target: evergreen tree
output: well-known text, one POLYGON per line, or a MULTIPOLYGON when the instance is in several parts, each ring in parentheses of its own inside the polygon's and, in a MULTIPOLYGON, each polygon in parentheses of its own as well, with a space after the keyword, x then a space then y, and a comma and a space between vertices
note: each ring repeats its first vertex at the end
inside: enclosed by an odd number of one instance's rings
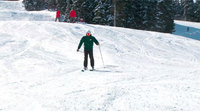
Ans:
POLYGON ((173 1, 173 5, 174 15, 175 19, 182 20, 184 19, 184 4, 179 1, 181 0, 175 0, 173 1))
POLYGON ((61 9, 62 13, 65 17, 64 21, 66 22, 70 22, 70 17, 69 17, 71 9, 73 8, 71 7, 73 3, 72 0, 67 0, 63 3, 65 4, 61 4, 61 9))
POLYGON ((147 1, 145 0, 141 0, 143 1, 136 1, 136 13, 135 17, 136 25, 136 29, 140 29, 144 30, 145 29, 144 22, 144 17, 146 12, 145 8, 146 6, 145 2, 147 1))
POLYGON ((144 2, 140 1, 136 1, 124 0, 125 1, 120 1, 117 6, 118 6, 117 10, 118 10, 117 22, 117 26, 130 28, 141 29, 142 29, 143 14, 140 12, 143 12, 142 7, 143 6, 142 3, 144 2))
POLYGON ((193 18, 194 16, 193 21, 198 22, 200 22, 200 5, 198 1, 196 4, 195 2, 195 4, 194 8, 195 6, 194 11, 194 15, 193 18))
POLYGON ((98 2, 97 1, 99 0, 74 0, 72 7, 74 8, 77 13, 78 16, 84 18, 87 23, 94 23, 93 21, 94 15, 94 11, 93 11, 95 8, 98 2))
MULTIPOLYGON (((128 18, 129 16, 129 12, 132 12, 129 10, 132 10, 131 7, 132 9, 131 5, 127 5, 130 4, 130 1, 126 0, 123 1, 121 1, 116 3, 117 9, 116 9, 118 13, 117 12, 116 18, 116 22, 117 20, 116 25, 116 26, 123 27, 131 28, 130 27, 129 25, 128 27, 128 22, 129 22, 128 18)), ((132 16, 134 16, 133 14, 132 16)))
POLYGON ((44 5, 45 7, 45 2, 40 0, 23 0, 23 4, 24 4, 26 10, 31 11, 37 10, 41 10, 45 8, 44 5))
POLYGON ((57 5, 56 0, 48 0, 47 3, 47 9, 50 10, 55 10, 56 8, 56 3, 57 5))
POLYGON ((113 20, 112 5, 112 0, 99 0, 99 1, 93 12, 94 12, 94 15, 93 22, 97 24, 109 25, 113 25, 113 20))
POLYGON ((172 33, 174 30, 174 13, 172 4, 172 0, 164 0, 158 3, 157 23, 157 31, 168 33, 172 33))
POLYGON ((143 6, 144 6, 144 13, 143 20, 144 18, 143 22, 143 26, 144 28, 142 29, 146 30, 150 30, 155 31, 156 29, 156 23, 157 19, 156 21, 156 16, 153 15, 156 15, 157 10, 156 6, 157 8, 157 1, 156 0, 152 0, 150 1, 146 1, 143 6))
POLYGON ((194 14, 193 11, 194 13, 193 7, 194 9, 193 5, 194 6, 193 0, 185 0, 184 3, 184 12, 185 20, 190 21, 192 20, 194 14))
POLYGON ((58 10, 62 11, 60 12, 64 14, 67 7, 67 1, 69 0, 58 0, 58 2, 56 6, 57 10, 58 10))

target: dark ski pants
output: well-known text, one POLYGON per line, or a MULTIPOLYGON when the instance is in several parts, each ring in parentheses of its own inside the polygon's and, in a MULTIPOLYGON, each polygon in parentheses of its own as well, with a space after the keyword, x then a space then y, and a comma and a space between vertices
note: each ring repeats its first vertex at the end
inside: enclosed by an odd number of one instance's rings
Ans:
POLYGON ((76 22, 76 18, 75 17, 71 17, 70 19, 70 23, 75 23, 76 22))
POLYGON ((56 17, 55 22, 57 22, 57 19, 59 23, 60 21, 60 17, 56 17))
POLYGON ((94 67, 94 63, 93 50, 87 51, 85 49, 84 54, 84 67, 87 67, 88 63, 88 54, 90 58, 91 67, 94 67))

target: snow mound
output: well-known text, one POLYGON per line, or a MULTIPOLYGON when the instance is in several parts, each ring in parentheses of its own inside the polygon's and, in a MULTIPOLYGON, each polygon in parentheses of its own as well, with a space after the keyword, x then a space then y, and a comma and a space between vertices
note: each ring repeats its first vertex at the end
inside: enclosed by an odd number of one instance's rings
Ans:
POLYGON ((175 27, 176 31, 175 30, 174 34, 182 36, 189 38, 195 39, 196 40, 200 40, 200 23, 191 22, 181 21, 175 21, 175 25, 176 23, 175 27))
POLYGON ((15 11, 13 10, 24 11, 25 10, 22 3, 20 2, 22 1, 0 1, 0 10, 2 11, 6 11, 10 10, 15 11))
POLYGON ((21 2, 23 1, 0 1, 0 21, 54 21, 55 19, 55 12, 43 11, 33 11, 29 12, 25 10, 23 4, 21 2))

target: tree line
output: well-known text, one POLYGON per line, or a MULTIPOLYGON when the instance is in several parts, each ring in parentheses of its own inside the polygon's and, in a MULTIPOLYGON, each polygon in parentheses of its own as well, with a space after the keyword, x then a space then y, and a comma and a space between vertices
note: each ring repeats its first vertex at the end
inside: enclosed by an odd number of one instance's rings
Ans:
POLYGON ((173 9, 175 12, 175 19, 182 20, 197 22, 200 22, 200 0, 195 0, 195 3, 194 0, 175 0, 173 1, 174 9, 173 9))
POLYGON ((45 9, 52 10, 60 10, 61 14, 65 16, 65 21, 68 21, 69 17, 70 10, 74 9, 77 14, 77 18, 84 18, 85 22, 87 23, 122 27, 138 29, 170 33, 174 32, 174 19, 177 19, 200 22, 200 7, 199 3, 192 0, 24 0, 23 2, 26 10, 41 10, 45 9))

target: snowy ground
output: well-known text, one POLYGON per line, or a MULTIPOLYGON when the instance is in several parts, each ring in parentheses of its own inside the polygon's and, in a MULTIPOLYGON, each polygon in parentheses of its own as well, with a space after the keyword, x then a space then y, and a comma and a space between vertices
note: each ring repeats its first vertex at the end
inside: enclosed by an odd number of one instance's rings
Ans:
POLYGON ((19 21, 51 21, 55 19, 54 16, 55 16, 55 12, 41 11, 37 12, 39 11, 33 11, 29 12, 25 11, 23 4, 22 5, 21 1, 0 1, 0 21, 12 21, 10 20, 19 21))
POLYGON ((176 32, 175 30, 174 34, 182 36, 189 38, 196 39, 194 40, 199 40, 200 42, 200 23, 189 22, 181 21, 175 21, 176 25, 175 24, 176 32), (186 29, 189 28, 189 30, 186 29))
POLYGON ((0 2, 0 94, 0 111, 199 111, 200 107, 200 40, 188 38, 187 33, 180 36, 185 31, 183 27, 189 26, 194 28, 191 33, 199 31, 200 27, 200 23, 195 23, 176 21, 176 32, 173 34, 167 34, 145 31, 96 25, 81 24, 59 23, 53 22, 54 12, 36 12, 37 14, 33 14, 25 11, 21 8, 11 8, 11 6, 17 7, 21 6, 21 2, 0 2), (98 71, 92 72, 88 71, 84 72, 80 71, 82 67, 83 57, 83 53, 76 51, 80 39, 85 34, 87 30, 91 30, 94 36, 99 40, 106 68, 103 68, 98 46, 94 46, 95 66, 98 71), (6 21, 4 17, 5 12, 11 13, 15 9, 16 16, 9 16, 6 21), (50 13, 51 16, 47 18, 41 15, 47 15, 50 13), (38 13, 41 17, 36 17, 38 13))

